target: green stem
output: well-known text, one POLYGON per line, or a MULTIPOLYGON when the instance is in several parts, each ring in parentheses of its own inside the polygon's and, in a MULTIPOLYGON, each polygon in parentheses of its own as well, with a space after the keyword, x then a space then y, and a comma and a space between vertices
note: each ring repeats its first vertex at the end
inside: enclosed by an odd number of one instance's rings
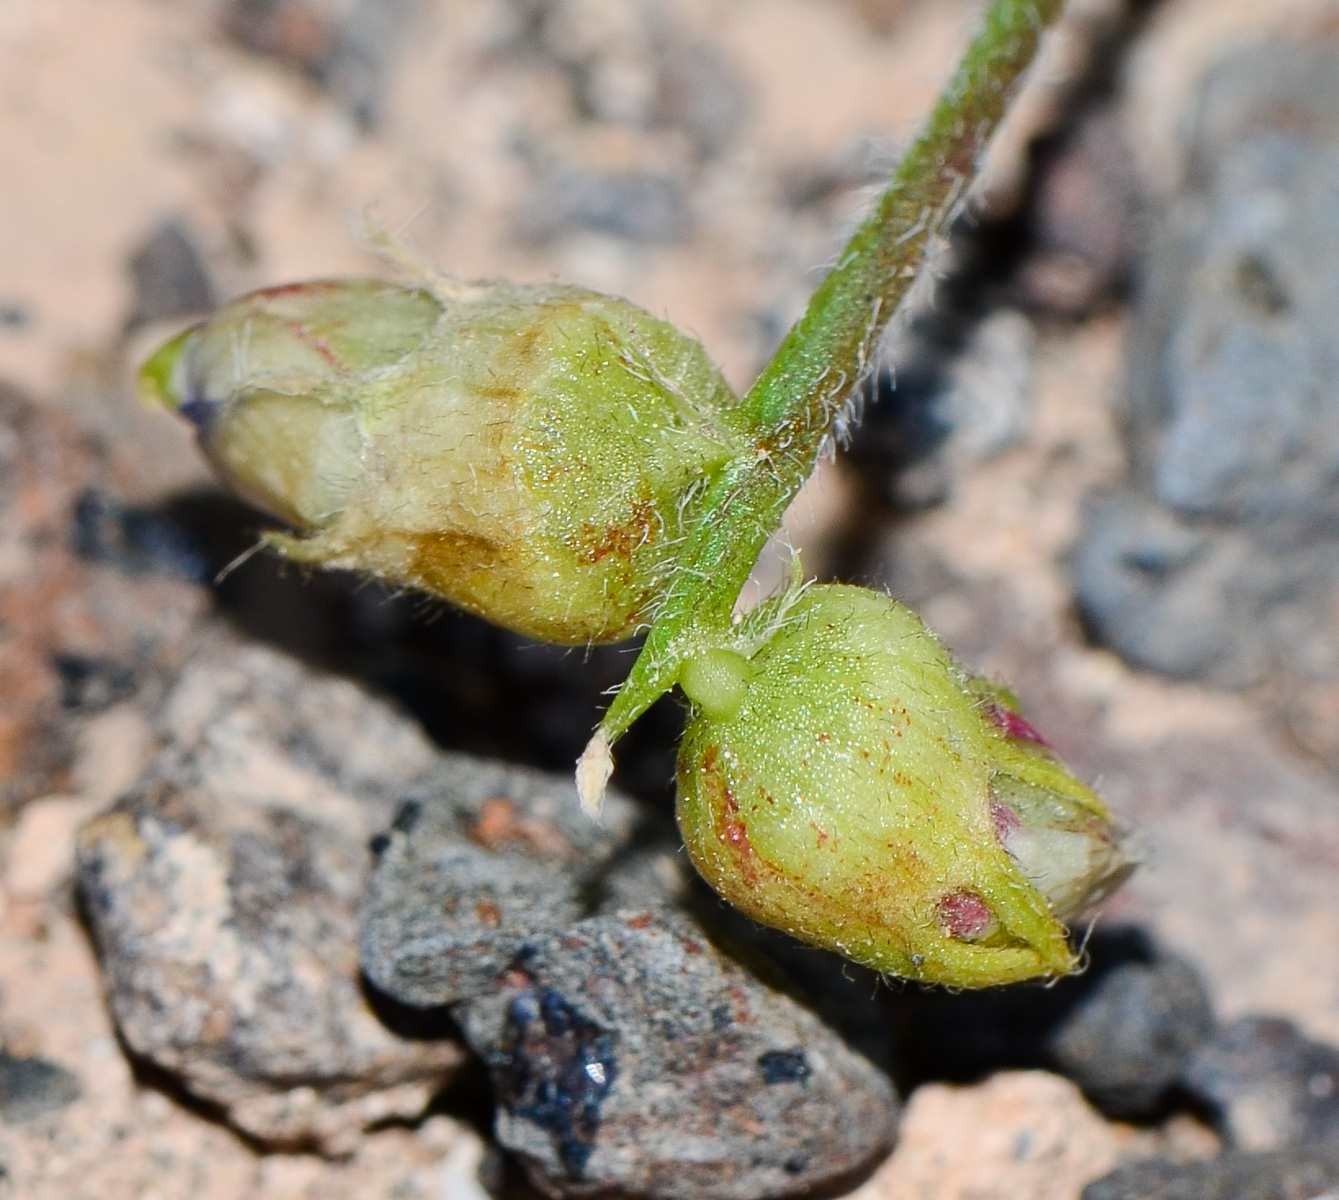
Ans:
POLYGON ((944 238, 985 145, 1001 119, 1017 80, 1034 58, 1042 31, 1056 19, 1064 0, 994 0, 979 33, 874 211, 862 224, 742 404, 758 430, 755 453, 730 464, 713 483, 702 503, 701 518, 632 671, 605 715, 599 731, 607 746, 676 681, 682 660, 713 643, 729 628, 734 604, 762 548, 812 470, 839 413, 864 376, 874 347, 914 280, 929 243, 944 238))

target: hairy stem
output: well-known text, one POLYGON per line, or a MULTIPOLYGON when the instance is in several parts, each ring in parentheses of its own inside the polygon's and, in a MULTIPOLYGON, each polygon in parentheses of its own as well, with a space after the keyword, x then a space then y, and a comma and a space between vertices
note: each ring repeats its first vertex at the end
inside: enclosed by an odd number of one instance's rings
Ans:
POLYGON ((743 403, 757 430, 754 453, 730 464, 716 479, 702 503, 701 518, 632 671, 604 717, 594 747, 606 749, 653 701, 675 684, 683 660, 714 641, 729 627, 734 604, 765 542, 811 471, 839 413, 864 375, 874 346, 914 281, 928 245, 944 237, 975 170, 980 153, 1000 121, 1016 83, 1035 56, 1042 32, 1056 19, 1064 0, 993 0, 980 31, 875 209, 860 227, 743 403))

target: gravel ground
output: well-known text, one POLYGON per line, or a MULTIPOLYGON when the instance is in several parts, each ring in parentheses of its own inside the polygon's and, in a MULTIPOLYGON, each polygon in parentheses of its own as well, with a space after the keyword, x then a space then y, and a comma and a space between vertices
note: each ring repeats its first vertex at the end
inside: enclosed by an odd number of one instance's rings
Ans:
MULTIPOLYGON (((194 1090, 141 1054, 153 1031, 115 1027, 91 933, 100 918, 74 890, 75 846, 87 821, 114 859, 112 806, 162 753, 188 745, 162 714, 184 667, 259 640, 318 674, 350 676, 395 704, 406 779, 432 754, 414 719, 442 746, 566 770, 627 658, 549 653, 411 599, 279 569, 258 555, 210 582, 254 537, 260 518, 218 494, 183 426, 135 400, 129 373, 153 342, 217 300, 266 284, 344 273, 394 274, 366 245, 366 228, 388 230, 420 258, 462 275, 565 280, 619 293, 693 331, 741 389, 766 359, 943 82, 980 6, 963 0, 403 0, 0 0, 0 960, 0 1198, 430 1197, 534 1194, 494 1143, 484 1072, 466 1068, 423 1110, 418 1091, 308 1147, 263 1140, 278 1118, 227 1121, 253 1082, 194 1090)), ((932 310, 889 342, 902 390, 874 410, 849 459, 822 468, 786 522, 811 572, 887 586, 914 605, 972 667, 1011 682, 1053 745, 1139 830, 1144 867, 1106 906, 1096 934, 1134 929, 1199 973, 1220 1027, 1270 1016, 1316 1080, 1339 1042, 1339 821, 1333 753, 1339 734, 1328 678, 1300 684, 1297 664, 1225 686, 1146 672, 1095 643, 1076 605, 1073 562, 1096 498, 1126 485, 1130 329, 1149 269, 1143 253, 1187 189, 1187 145, 1204 73, 1227 54, 1288 37, 1327 47, 1339 24, 1332 0, 1168 0, 1076 2, 988 164, 983 219, 932 310)), ((1134 1122, 1102 1114, 1053 1060, 1006 1054, 956 1073, 917 1061, 893 1153, 853 1194, 865 1199, 1077 1200, 1086 1185, 1130 1162, 1276 1151, 1288 1138, 1251 1106, 1271 1065, 1216 1101, 1222 1113, 1174 1097, 1134 1122)), ((664 708, 628 743, 619 783, 643 804, 664 807, 676 713, 664 708)), ((330 818, 356 845, 394 806, 342 778, 319 786, 372 807, 330 818)), ((379 1048, 348 959, 341 1012, 379 1048)), ((1322 1130, 1332 1118, 1313 1085, 1305 1118, 1322 1130)), ((760 562, 757 592, 781 577, 784 554, 760 562)), ((1333 614, 1307 634, 1333 645, 1333 614)), ((461 1055, 423 1052, 438 1071, 461 1055)), ((257 772, 281 770, 256 749, 257 772)))

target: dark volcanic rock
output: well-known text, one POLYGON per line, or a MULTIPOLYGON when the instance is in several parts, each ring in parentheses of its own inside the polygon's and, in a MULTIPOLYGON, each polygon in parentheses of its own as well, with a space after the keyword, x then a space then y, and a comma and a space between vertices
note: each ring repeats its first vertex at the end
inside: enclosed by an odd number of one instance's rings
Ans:
POLYGON ((658 909, 638 909, 590 919, 526 943, 496 978, 492 992, 459 1007, 466 1038, 488 1063, 500 1105, 496 1128, 499 1141, 523 1159, 536 1183, 553 1196, 633 1195, 671 1200, 741 1200, 797 1194, 854 1182, 890 1148, 897 1103, 890 1081, 808 1010, 759 981, 713 946, 699 926, 681 915, 658 909))
POLYGON ((1193 1056, 1184 1072, 1185 1086, 1220 1115, 1223 1133, 1234 1146, 1251 1150, 1265 1150, 1328 1140, 1339 1141, 1339 1048, 1308 1039, 1287 1019, 1249 1016, 1227 1026, 1193 1056))
POLYGON ((195 1094, 220 1106, 238 1127, 263 1140, 344 1151, 365 1125, 389 1116, 414 1116, 466 1055, 457 1042, 401 1039, 379 1022, 362 990, 356 955, 356 907, 369 868, 368 837, 388 817, 393 796, 432 754, 413 726, 348 683, 322 678, 277 655, 222 639, 191 663, 155 718, 166 747, 127 796, 81 831, 77 874, 89 922, 100 951, 113 1014, 129 1048, 177 1077, 195 1094))
POLYGON ((402 1003, 423 1007, 459 1002, 491 989, 497 973, 526 938, 569 925, 587 914, 595 876, 628 837, 634 821, 631 804, 617 793, 609 795, 599 826, 582 814, 572 779, 455 755, 440 761, 405 793, 388 831, 374 838, 375 865, 360 909, 361 959, 364 971, 377 987, 402 1003))
POLYGON ((1197 973, 1181 959, 1168 957, 1149 963, 1125 963, 1104 974, 1054 1033, 1049 1046, 1058 1070, 1075 1081, 1098 1107, 1111 1116, 1128 1117, 1153 1114, 1178 1081, 1187 1058, 1210 1036, 1214 1026, 1209 996, 1197 973))
POLYGON ((929 1079, 971 1083, 999 1070, 1045 1069, 1068 1076, 1083 1089, 1089 1100, 1111 1117, 1150 1118, 1166 1107, 1179 1085, 1188 1058, 1213 1034, 1214 1022, 1208 993, 1197 972, 1182 959, 1158 950, 1139 929, 1128 928, 1099 931, 1088 942, 1089 970, 1046 985, 959 993, 909 992, 894 998, 898 1026, 897 1061, 909 1085, 929 1079))
POLYGON ((1153 1160, 1124 1167, 1084 1188, 1081 1200, 1324 1200, 1339 1183, 1339 1143, 1305 1149, 1267 1153, 1230 1152, 1205 1160, 1184 1165, 1165 1160, 1153 1160))

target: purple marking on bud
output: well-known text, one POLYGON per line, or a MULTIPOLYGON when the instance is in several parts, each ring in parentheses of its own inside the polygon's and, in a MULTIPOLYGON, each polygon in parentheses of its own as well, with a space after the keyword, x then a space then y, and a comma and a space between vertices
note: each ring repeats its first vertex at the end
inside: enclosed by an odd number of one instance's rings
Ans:
POLYGON ((946 895, 939 901, 936 911, 938 919, 949 936, 964 942, 977 942, 994 932, 996 924, 994 915, 984 899, 973 892, 964 890, 946 895))
POLYGON ((1049 749, 1049 744, 1030 722, 1016 712, 1000 704, 990 703, 985 706, 985 715, 990 722, 1010 737, 1035 743, 1049 749))
POLYGON ((1010 835, 1021 828, 1022 822, 1018 815, 1006 805, 996 800, 991 803, 991 814, 997 838, 1004 844, 1010 835))
POLYGON ((218 402, 202 397, 192 397, 179 404, 177 412, 192 424, 201 435, 208 435, 222 407, 218 402))

